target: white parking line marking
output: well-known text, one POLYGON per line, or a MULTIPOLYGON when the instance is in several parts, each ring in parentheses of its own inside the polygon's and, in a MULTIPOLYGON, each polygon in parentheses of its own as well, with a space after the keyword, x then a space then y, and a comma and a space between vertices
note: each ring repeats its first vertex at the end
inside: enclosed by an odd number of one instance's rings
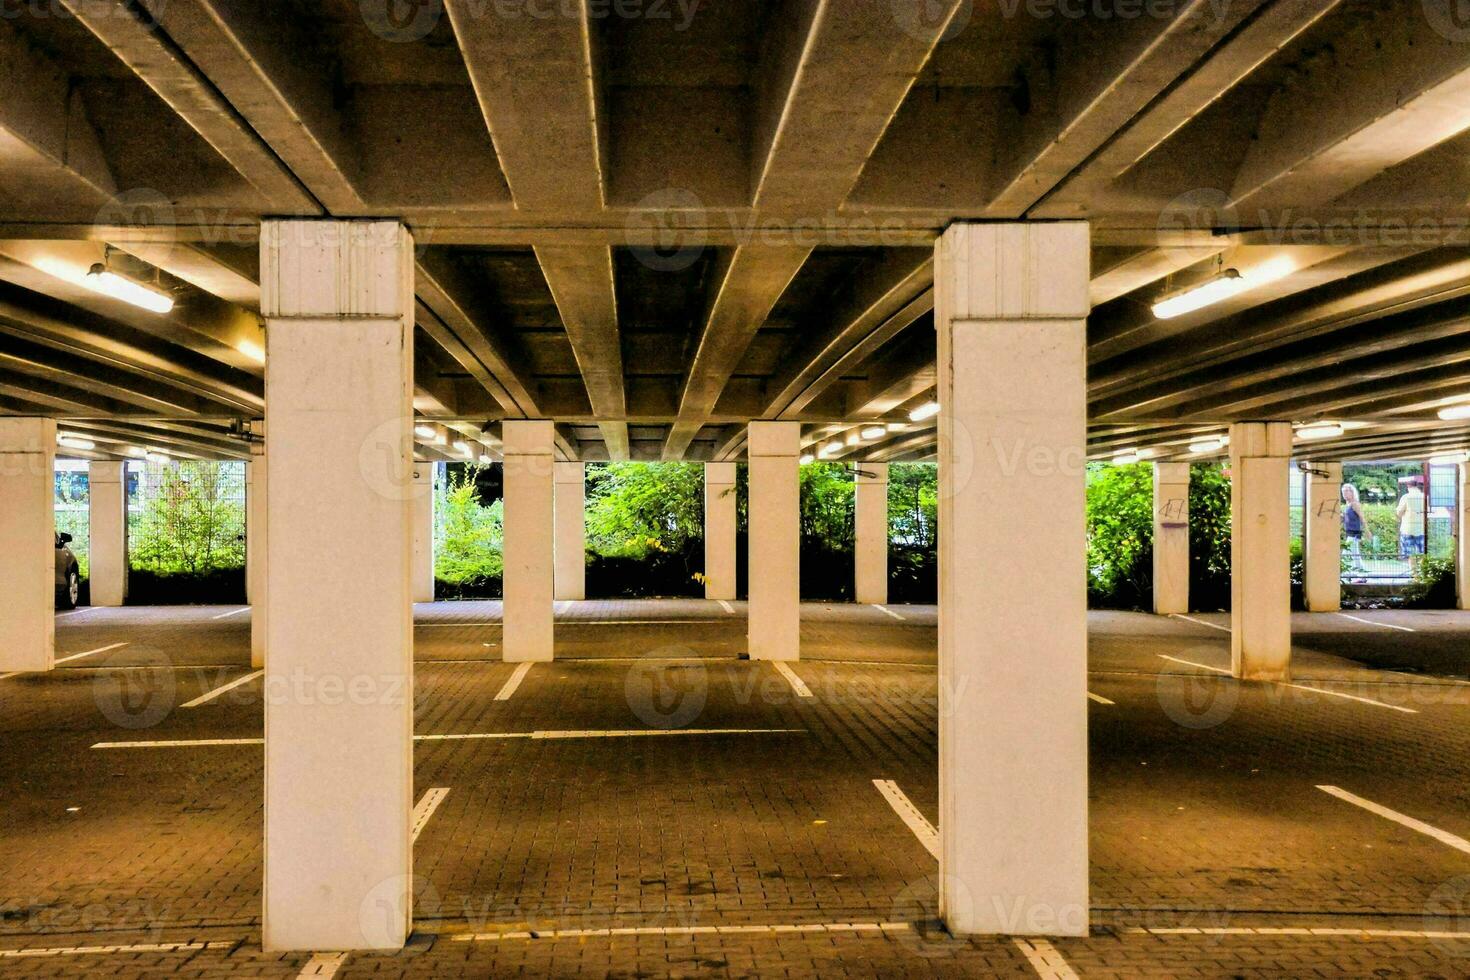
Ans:
POLYGON ((777 661, 772 664, 778 672, 788 681, 798 697, 805 698, 812 698, 813 694, 803 680, 785 663, 777 661))
POLYGON ((425 794, 414 808, 412 816, 412 841, 416 841, 427 823, 449 792, 449 788, 443 787, 435 787, 427 790, 425 794))
MULTIPOLYGON (((542 730, 526 732, 431 734, 413 735, 414 741, 510 740, 514 739, 553 740, 595 738, 624 738, 674 736, 708 736, 754 734, 809 734, 805 729, 775 728, 738 728, 692 729, 590 730, 542 730)), ((171 748, 206 747, 238 745, 263 745, 264 738, 239 738, 235 739, 207 739, 99 742, 92 745, 93 749, 171 748)))
POLYGON ((243 612, 249 611, 250 606, 245 606, 216 615, 212 616, 211 619, 217 620, 233 616, 243 612))
POLYGON ((1077 976, 1060 952, 1048 940, 1037 938, 1017 938, 1013 942, 1022 952, 1038 975, 1045 980, 1078 980, 1077 976))
POLYGON ((1178 619, 1223 632, 1230 633, 1231 629, 1228 627, 1222 626, 1181 614, 1169 614, 1171 618, 1178 619))
POLYGON ((1123 932, 1166 936, 1192 935, 1313 936, 1343 936, 1367 939, 1381 938, 1430 939, 1470 939, 1470 932, 1462 931, 1409 930, 1389 929, 1364 929, 1344 927, 1126 927, 1123 932))
POLYGON ((1415 714, 1420 713, 1415 709, 1395 705, 1369 698, 1295 683, 1282 683, 1287 687, 1378 706, 1403 713, 1415 714))
POLYGON ((455 934, 449 937, 454 942, 491 942, 513 940, 585 938, 605 938, 627 936, 738 935, 759 934, 814 933, 872 933, 905 932, 912 928, 908 922, 844 922, 840 923, 811 923, 764 925, 755 924, 747 925, 661 926, 491 932, 455 934))
POLYGON ((1470 841, 1356 795, 1335 786, 1327 785, 1317 785, 1319 790, 1394 822, 1439 841, 1462 852, 1470 854, 1470 841))
POLYGON ((1338 615, 1353 621, 1377 627, 1386 628, 1407 632, 1418 632, 1415 629, 1393 624, 1375 621, 1341 612, 1338 615))
POLYGON ((905 621, 905 617, 897 613, 881 604, 874 604, 874 608, 878 609, 893 618, 900 621, 905 621))
POLYGON ((348 954, 344 952, 334 953, 317 953, 312 956, 297 977, 310 977, 329 978, 335 976, 347 959, 348 954))
MULTIPOLYGON (((688 618, 690 619, 620 620, 564 620, 562 626, 620 626, 709 624, 727 622, 722 618, 717 619, 705 618, 688 618)), ((470 623, 450 622, 418 623, 415 628, 484 627, 503 627, 501 622, 482 622, 470 623)))
POLYGON ((570 605, 570 601, 563 600, 554 603, 554 614, 564 614, 570 605))
POLYGON ((735 611, 731 603, 725 600, 718 600, 718 603, 727 614, 733 615, 735 611))
POLYGON ((0 950, 0 958, 24 958, 74 955, 129 954, 183 952, 194 952, 211 949, 228 949, 236 946, 239 941, 190 942, 78 947, 54 947, 0 950))
POLYGON ((1097 703, 1105 705, 1114 705, 1115 702, 1106 698, 1089 691, 1087 695, 1089 699, 1097 703))
POLYGON ((940 844, 937 829, 924 816, 894 781, 874 779, 873 783, 894 810, 936 860, 940 858, 940 844))
POLYGON ((532 666, 532 662, 524 662, 517 666, 510 677, 495 696, 494 701, 506 701, 511 698, 532 666))
POLYGON ((85 606, 54 614, 57 618, 76 615, 92 611, 101 607, 85 606))
POLYGON ((1230 675, 1231 671, 1229 670, 1178 658, 1166 655, 1158 655, 1161 659, 1226 675, 1230 675))
POLYGON ((128 642, 119 642, 91 650, 55 659, 52 663, 57 664, 64 663, 127 646, 128 642))
POLYGON ((264 674, 264 669, 260 669, 236 679, 181 705, 182 708, 195 708, 212 700, 229 691, 248 683, 264 674))

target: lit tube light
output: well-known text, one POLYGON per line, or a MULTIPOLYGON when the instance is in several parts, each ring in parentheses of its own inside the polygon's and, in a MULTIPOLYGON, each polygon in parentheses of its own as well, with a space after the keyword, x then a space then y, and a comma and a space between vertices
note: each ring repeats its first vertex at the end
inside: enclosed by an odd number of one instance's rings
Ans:
POLYGON ((59 445, 66 448, 89 451, 95 449, 96 445, 92 440, 76 435, 68 433, 63 433, 58 435, 57 441, 59 445))
POLYGON ((1460 404, 1451 406, 1438 410, 1438 416, 1441 420, 1450 421, 1470 419, 1470 404, 1460 404))
POLYGON ((937 401, 930 401, 914 409, 909 413, 909 417, 912 422, 920 422, 936 416, 940 411, 941 407, 937 401))
POLYGON ((1321 423, 1301 427, 1295 431, 1296 438, 1303 441, 1315 441, 1336 438, 1342 436, 1345 428, 1339 423, 1321 423))
POLYGON ((1199 454, 1217 452, 1225 448, 1228 444, 1228 439, 1224 437, 1212 437, 1190 443, 1189 448, 1190 453, 1199 454))
POLYGON ((109 270, 101 262, 92 266, 82 281, 83 286, 100 294, 114 298, 153 312, 162 314, 170 312, 174 306, 173 298, 160 290, 148 286, 109 270))
POLYGON ((836 441, 823 446, 819 451, 819 455, 823 458, 828 458, 840 454, 846 447, 844 442, 836 441))
POLYGON ((1152 308, 1153 315, 1159 319, 1169 319, 1190 313, 1234 296, 1248 288, 1249 284, 1239 271, 1232 268, 1224 271, 1204 283, 1184 290, 1155 303, 1152 308))
POLYGON ((414 427, 414 431, 415 435, 422 439, 434 439, 437 433, 435 427, 428 425, 421 424, 414 427))
POLYGON ((888 432, 886 426, 881 425, 865 427, 861 431, 861 437, 865 440, 875 440, 883 438, 888 432))
POLYGON ((1433 456, 1428 459, 1428 463, 1432 465, 1451 465, 1464 464, 1470 461, 1470 452, 1463 451, 1453 453, 1433 456))
POLYGON ((815 456, 811 453, 806 453, 800 456, 799 461, 799 465, 807 465, 813 463, 815 460, 815 456))
POLYGON ((907 423, 901 422, 890 422, 886 424, 886 430, 890 433, 905 431, 908 427, 907 423))
POLYGON ((1114 454, 1111 461, 1115 465, 1130 465, 1139 462, 1142 457, 1139 451, 1135 450, 1125 450, 1114 454))

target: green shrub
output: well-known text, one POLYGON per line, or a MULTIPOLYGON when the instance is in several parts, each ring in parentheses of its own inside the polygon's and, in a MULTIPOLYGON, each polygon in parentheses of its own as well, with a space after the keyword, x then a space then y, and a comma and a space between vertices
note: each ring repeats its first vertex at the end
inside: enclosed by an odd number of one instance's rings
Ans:
POLYGON ((129 568, 158 574, 208 576, 218 571, 245 567, 243 463, 178 460, 170 464, 149 466, 140 476, 136 508, 129 512, 129 568))
MULTIPOLYGON (((1152 584, 1153 516, 1152 466, 1145 463, 1127 465, 1088 464, 1086 506, 1088 587, 1091 602, 1097 606, 1139 608, 1148 604, 1152 584)), ((1024 556, 1007 556, 1006 560, 1015 560, 1024 556)))
POLYGON ((1427 609, 1452 609, 1457 605, 1455 560, 1451 558, 1425 557, 1416 562, 1411 583, 1404 588, 1402 595, 1405 607, 1427 609))
MULTIPOLYGON (((458 472, 450 472, 446 480, 435 485, 435 579, 457 587, 492 580, 497 585, 503 574, 503 502, 499 500, 487 505, 481 503, 477 484, 478 466, 466 466, 458 472)), ((471 593, 478 594, 484 589, 473 589, 471 593)))
POLYGON ((686 553, 691 541, 703 539, 703 468, 699 463, 675 462, 615 462, 603 464, 589 464, 586 471, 586 530, 588 550, 601 557, 644 559, 655 553, 686 553))
POLYGON ((58 472, 56 486, 55 531, 72 535, 70 547, 77 559, 80 578, 86 580, 89 575, 89 494, 86 478, 76 479, 80 474, 58 472))
POLYGON ((1192 608, 1206 610, 1228 609, 1230 604, 1231 538, 1230 480, 1222 465, 1211 463, 1192 465, 1189 498, 1190 570, 1190 603, 1192 608))

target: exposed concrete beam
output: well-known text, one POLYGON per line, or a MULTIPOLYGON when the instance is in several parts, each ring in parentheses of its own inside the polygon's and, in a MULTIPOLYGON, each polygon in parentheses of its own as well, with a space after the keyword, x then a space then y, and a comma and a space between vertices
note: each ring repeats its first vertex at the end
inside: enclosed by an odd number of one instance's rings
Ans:
POLYGON ((1165 248, 1146 248, 1100 271, 1095 270, 1089 289, 1089 301, 1095 307, 1164 279, 1173 274, 1219 254, 1227 247, 1224 242, 1217 246, 1184 246, 1165 248))
POLYGON ((886 355, 882 361, 871 364, 867 381, 854 391, 848 410, 849 418, 868 419, 884 416, 927 391, 932 390, 937 383, 935 344, 932 337, 916 337, 899 348, 886 355))
POLYGON ((560 248, 549 246, 534 249, 560 314, 595 417, 603 420, 598 424, 611 460, 627 460, 629 451, 627 425, 622 419, 626 414, 623 363, 617 316, 611 249, 560 248))
MULTIPOLYGON (((1273 94, 1257 127, 1257 137, 1241 166, 1230 192, 1232 203, 1249 225, 1256 210, 1287 205, 1302 207, 1327 202, 1392 167, 1470 128, 1470 45, 1444 34, 1428 13, 1417 5, 1409 11, 1391 5, 1382 7, 1333 40, 1332 56, 1309 61, 1289 82, 1273 94)), ((1430 7, 1445 8, 1449 0, 1425 0, 1430 7)))
MULTIPOLYGON (((315 198, 334 214, 362 213, 364 204, 354 185, 355 148, 349 145, 332 87, 320 61, 310 56, 310 48, 299 18, 258 3, 240 3, 221 0, 138 0, 153 20, 253 131, 315 198)), ((230 160, 251 180, 269 180, 276 193, 287 193, 281 176, 270 176, 268 162, 257 152, 246 161, 230 160)), ((100 14, 121 21, 120 10, 105 9, 100 14)), ((244 142, 230 143, 232 151, 244 156, 244 142)))
POLYGON ((1059 40, 1060 51, 1044 59, 1039 56, 1025 76, 1029 109, 1016 117, 1012 132, 997 141, 1008 157, 999 162, 987 211, 991 217, 1013 218, 1022 216, 1160 95, 1265 0, 1250 0, 1222 5, 1212 0, 1187 0, 1169 7, 1171 16, 1079 20, 1070 25, 1059 40))
POLYGON ((13 372, 46 382, 60 393, 74 389, 159 414, 184 415, 201 414, 209 408, 192 395, 117 369, 86 362, 80 358, 9 339, 0 342, 0 370, 13 372))
POLYGON ((167 243, 133 243, 111 243, 114 247, 126 252, 203 291, 255 313, 259 313, 260 291, 257 282, 197 245, 179 242, 167 243))
MULTIPOLYGON (((248 446, 244 441, 227 437, 223 433, 209 432, 187 424, 156 421, 144 423, 134 423, 81 419, 65 421, 67 431, 76 431, 96 440, 121 445, 133 445, 142 448, 157 448, 174 455, 203 459, 243 459, 248 457, 248 446)), ((125 451, 111 455, 129 455, 125 451)))
POLYGON ((123 0, 110 4, 101 0, 62 0, 69 12, 115 54, 274 207, 297 212, 318 212, 318 205, 260 137, 180 49, 144 12, 123 0))
POLYGON ((115 193, 117 187, 94 130, 83 109, 80 93, 75 90, 67 73, 21 34, 12 16, 0 18, 0 103, 0 201, 11 207, 32 206, 78 193, 94 207, 115 193))

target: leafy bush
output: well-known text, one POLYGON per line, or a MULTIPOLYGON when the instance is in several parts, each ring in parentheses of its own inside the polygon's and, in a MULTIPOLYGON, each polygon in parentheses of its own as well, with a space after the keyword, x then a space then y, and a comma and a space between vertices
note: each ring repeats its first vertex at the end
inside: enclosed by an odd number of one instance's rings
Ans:
POLYGON ((889 599, 897 603, 933 603, 937 600, 938 469, 934 463, 892 463, 889 469, 889 599))
POLYGON ((700 464, 681 462, 643 463, 638 461, 587 465, 586 526, 588 550, 603 557, 647 558, 651 553, 685 553, 691 541, 703 539, 703 469, 700 464))
POLYGON ((503 572, 503 501, 497 499, 488 505, 482 503, 478 484, 479 466, 467 466, 447 473, 446 479, 435 486, 435 562, 436 594, 440 597, 495 597, 500 595, 503 572))
POLYGON ((1088 588, 1091 601, 1095 606, 1142 608, 1151 602, 1153 535, 1152 467, 1145 463, 1119 466, 1088 464, 1086 499, 1088 588))
POLYGON ((89 576, 89 529, 90 525, 89 504, 89 491, 86 476, 82 474, 57 472, 56 484, 55 531, 72 535, 70 547, 76 557, 81 579, 86 580, 89 576))
POLYGON ((1193 609, 1210 610, 1228 609, 1230 605, 1231 551, 1231 482, 1223 466, 1219 464, 1197 464, 1192 466, 1189 496, 1190 572, 1190 604, 1193 609))
POLYGON ((1454 558, 1424 557, 1415 564, 1412 582, 1403 591, 1404 607, 1427 609, 1454 609, 1457 603, 1456 588, 1456 564, 1454 558))
POLYGON ((167 575, 208 576, 218 571, 245 567, 243 463, 196 461, 180 461, 168 464, 149 466, 139 478, 136 508, 129 511, 129 569, 167 575))

